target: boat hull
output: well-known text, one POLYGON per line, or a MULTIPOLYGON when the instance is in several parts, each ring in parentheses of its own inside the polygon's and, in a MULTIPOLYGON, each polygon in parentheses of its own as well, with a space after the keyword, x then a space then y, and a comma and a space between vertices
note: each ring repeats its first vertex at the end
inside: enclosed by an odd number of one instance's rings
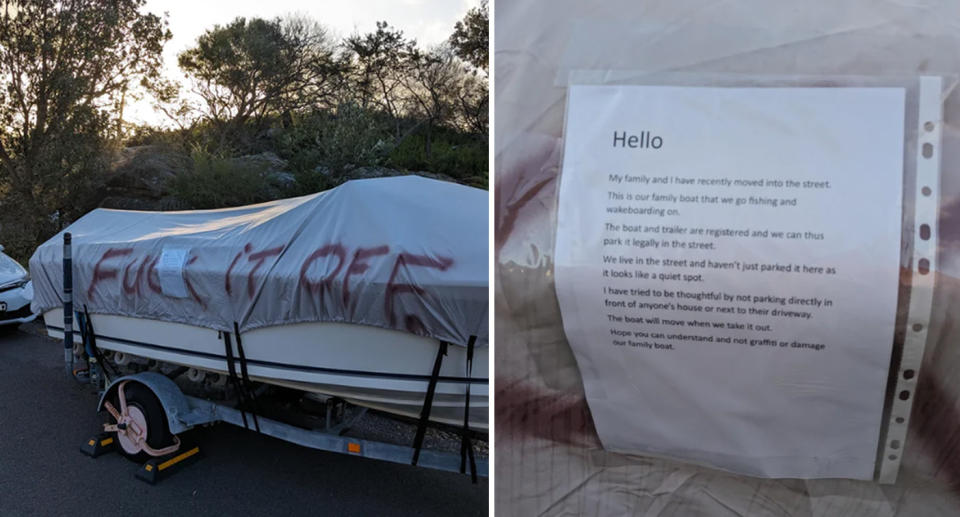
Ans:
MULTIPOLYGON (((249 376, 252 380, 340 398, 354 404, 406 417, 419 417, 440 343, 434 339, 376 327, 342 323, 310 322, 267 327, 244 332, 241 337, 249 376)), ((185 324, 114 315, 90 314, 91 323, 96 335, 98 348, 221 374, 228 372, 225 345, 219 331, 185 324)), ((450 346, 442 363, 431 412, 431 421, 462 427, 468 386, 470 394, 470 428, 482 432, 488 432, 488 347, 475 349, 472 373, 468 378, 466 370, 466 347, 450 346)), ((63 309, 54 309, 43 313, 48 335, 57 339, 63 339, 63 309)))

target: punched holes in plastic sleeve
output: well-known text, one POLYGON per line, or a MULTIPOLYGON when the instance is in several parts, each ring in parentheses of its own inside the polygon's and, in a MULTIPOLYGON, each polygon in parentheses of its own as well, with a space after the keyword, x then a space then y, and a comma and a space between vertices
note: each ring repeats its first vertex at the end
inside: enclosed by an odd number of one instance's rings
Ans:
MULTIPOLYGON (((936 119, 941 88, 940 81, 933 78, 924 78, 921 82, 920 107, 921 119, 917 156, 917 175, 916 234, 918 240, 914 249, 915 287, 929 287, 930 278, 920 279, 930 274, 931 267, 930 255, 936 248, 936 237, 931 220, 936 218, 936 200, 932 199, 939 169, 937 150, 941 128, 936 119)), ((900 372, 894 405, 896 412, 891 423, 895 425, 887 442, 887 451, 883 457, 891 463, 881 466, 880 481, 884 483, 895 482, 899 462, 903 455, 899 451, 902 447, 911 405, 913 401, 913 385, 916 381, 917 365, 908 359, 900 372)), ((914 358, 922 355, 930 311, 930 289, 920 289, 912 292, 908 317, 912 322, 908 329, 912 332, 907 337, 908 346, 912 347, 910 357, 914 358)))

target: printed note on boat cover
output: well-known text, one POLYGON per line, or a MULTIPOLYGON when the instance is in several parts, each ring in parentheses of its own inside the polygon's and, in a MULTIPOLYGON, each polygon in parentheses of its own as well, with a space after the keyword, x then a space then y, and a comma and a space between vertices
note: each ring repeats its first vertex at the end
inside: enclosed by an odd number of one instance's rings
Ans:
POLYGON ((188 290, 184 276, 184 270, 189 250, 180 248, 163 248, 157 268, 159 282, 162 293, 167 296, 178 298, 185 298, 189 296, 188 290))
POLYGON ((610 450, 677 458, 758 476, 811 478, 830 477, 873 478, 894 330, 900 249, 905 99, 902 88, 720 88, 620 86, 574 86, 569 89, 558 216, 555 273, 564 328, 581 370, 588 401, 601 441, 610 450))

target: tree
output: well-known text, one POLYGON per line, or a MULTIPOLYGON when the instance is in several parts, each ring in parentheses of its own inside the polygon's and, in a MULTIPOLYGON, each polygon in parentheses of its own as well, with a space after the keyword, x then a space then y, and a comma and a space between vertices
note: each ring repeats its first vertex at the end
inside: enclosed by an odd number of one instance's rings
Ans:
POLYGON ((245 124, 251 123, 255 131, 262 128, 269 115, 279 115, 306 107, 319 105, 333 97, 334 85, 343 65, 335 56, 335 49, 320 24, 299 18, 275 19, 271 20, 238 18, 226 26, 216 26, 199 37, 197 45, 179 54, 179 64, 182 70, 193 79, 195 92, 202 98, 205 105, 205 116, 221 129, 221 145, 225 144, 227 138, 235 136, 245 124))
POLYGON ((400 138, 400 123, 403 78, 410 70, 409 57, 415 53, 416 42, 405 38, 402 31, 391 28, 384 20, 376 23, 377 31, 362 36, 356 35, 346 39, 344 43, 353 60, 353 74, 360 106, 365 108, 372 104, 377 105, 395 121, 396 138, 400 138))
POLYGON ((162 45, 171 37, 164 19, 141 11, 146 0, 0 0, 0 192, 5 214, 11 214, 16 206, 17 224, 28 229, 27 239, 41 239, 52 234, 55 217, 70 219, 89 209, 84 203, 95 191, 113 129, 120 126, 120 114, 126 93, 140 82, 148 82, 158 77, 162 62, 162 45))
POLYGON ((457 22, 453 32, 448 41, 457 56, 479 69, 488 70, 489 48, 489 12, 487 0, 482 0, 481 5, 468 11, 462 20, 457 22))
POLYGON ((458 125, 463 129, 486 138, 489 131, 489 86, 487 81, 473 73, 462 74, 456 89, 456 100, 454 110, 458 125))
POLYGON ((410 104, 410 112, 422 119, 422 123, 426 125, 425 151, 427 158, 431 157, 432 134, 433 128, 452 117, 459 85, 458 81, 464 74, 463 66, 448 47, 442 47, 429 52, 415 51, 409 56, 410 68, 403 80, 410 104))
POLYGON ((489 12, 487 0, 483 0, 479 7, 469 10, 462 20, 456 23, 453 34, 449 38, 448 42, 454 54, 474 67, 473 73, 461 75, 455 95, 456 96, 454 109, 458 125, 470 132, 484 135, 488 133, 489 86, 487 81, 476 73, 477 69, 488 70, 489 38, 489 12))

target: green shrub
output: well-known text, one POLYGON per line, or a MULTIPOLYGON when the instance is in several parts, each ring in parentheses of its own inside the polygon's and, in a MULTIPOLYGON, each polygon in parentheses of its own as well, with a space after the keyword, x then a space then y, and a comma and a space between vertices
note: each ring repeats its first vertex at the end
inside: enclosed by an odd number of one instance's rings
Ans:
POLYGON ((168 185, 172 194, 191 208, 198 209, 217 208, 244 205, 265 201, 270 198, 271 184, 264 174, 264 168, 253 163, 245 163, 195 147, 191 153, 192 166, 191 170, 174 176, 168 185))
POLYGON ((425 171, 448 175, 461 182, 482 188, 488 188, 488 147, 487 140, 461 134, 446 129, 434 130, 429 158, 426 152, 426 136, 422 130, 417 134, 409 137, 393 150, 387 163, 390 167, 410 171, 425 171))
POLYGON ((302 186, 310 191, 315 191, 314 187, 326 187, 338 182, 354 168, 366 166, 378 166, 384 163, 392 148, 389 127, 374 113, 351 103, 339 105, 335 112, 319 111, 303 116, 284 131, 278 139, 278 154, 286 160, 302 186))

